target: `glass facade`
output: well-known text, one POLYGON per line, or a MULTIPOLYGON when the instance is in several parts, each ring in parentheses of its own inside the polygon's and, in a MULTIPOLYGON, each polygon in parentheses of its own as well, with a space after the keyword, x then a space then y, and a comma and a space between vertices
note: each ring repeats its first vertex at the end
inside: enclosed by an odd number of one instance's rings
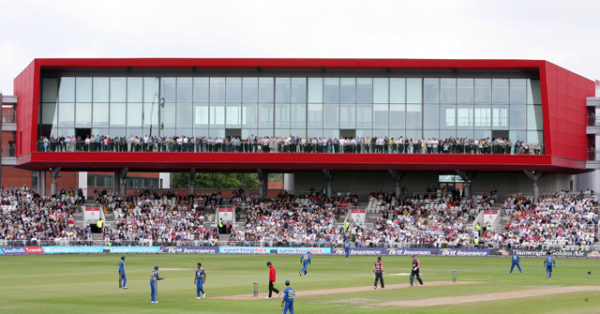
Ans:
POLYGON ((40 137, 100 135, 115 137, 152 135, 200 137, 254 136, 346 137, 350 134, 359 137, 379 137, 419 139, 438 138, 482 138, 495 137, 510 138, 511 142, 523 141, 531 145, 543 143, 543 123, 539 80, 507 78, 461 78, 301 77, 66 77, 42 79, 40 103, 40 137))

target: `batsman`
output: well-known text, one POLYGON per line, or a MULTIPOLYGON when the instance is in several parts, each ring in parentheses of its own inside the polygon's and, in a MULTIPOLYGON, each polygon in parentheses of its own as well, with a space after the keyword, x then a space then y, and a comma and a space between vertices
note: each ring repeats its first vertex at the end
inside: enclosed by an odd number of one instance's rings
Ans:
POLYGON ((413 287, 414 277, 416 276, 417 279, 420 284, 420 286, 423 286, 423 282, 421 278, 420 277, 420 262, 417 260, 415 255, 413 255, 412 258, 412 266, 410 278, 410 286, 408 287, 413 287))

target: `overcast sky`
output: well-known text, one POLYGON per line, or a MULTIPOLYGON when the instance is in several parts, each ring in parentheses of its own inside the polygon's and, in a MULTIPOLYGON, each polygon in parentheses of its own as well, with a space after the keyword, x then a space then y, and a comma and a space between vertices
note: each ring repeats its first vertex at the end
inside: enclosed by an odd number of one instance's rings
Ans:
POLYGON ((197 57, 366 58, 545 59, 591 79, 600 78, 600 1, 374 1, 307 1, 226 1, 222 0, 200 1, 126 1, 52 1, 0 0, 0 90, 12 95, 14 78, 35 58, 197 57))

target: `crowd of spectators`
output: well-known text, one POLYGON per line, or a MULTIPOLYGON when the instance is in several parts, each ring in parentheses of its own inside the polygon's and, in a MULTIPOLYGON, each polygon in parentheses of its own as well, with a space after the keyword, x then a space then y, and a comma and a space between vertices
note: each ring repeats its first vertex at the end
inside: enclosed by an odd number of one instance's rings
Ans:
POLYGON ((143 136, 113 137, 106 135, 86 136, 85 138, 72 136, 41 137, 38 143, 38 151, 53 152, 72 152, 76 151, 105 152, 264 152, 329 153, 423 153, 432 154, 436 153, 469 154, 543 154, 543 147, 539 144, 528 144, 521 140, 513 142, 509 139, 497 138, 483 138, 479 139, 465 138, 432 138, 384 137, 333 137, 308 137, 290 136, 286 137, 250 136, 246 138, 234 137, 189 137, 184 135, 180 136, 143 136))

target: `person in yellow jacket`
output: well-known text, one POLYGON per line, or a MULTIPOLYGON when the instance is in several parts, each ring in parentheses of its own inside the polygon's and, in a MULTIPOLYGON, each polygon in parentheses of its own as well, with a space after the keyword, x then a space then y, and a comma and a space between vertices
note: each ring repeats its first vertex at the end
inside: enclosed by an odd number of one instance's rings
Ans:
POLYGON ((480 237, 481 235, 481 225, 478 223, 480 222, 478 222, 475 227, 477 232, 480 237))
POLYGON ((349 229, 350 223, 351 222, 347 221, 346 220, 345 231, 348 231, 349 229))
POLYGON ((102 229, 104 223, 102 219, 101 218, 97 221, 97 225, 96 223, 98 229, 102 229))

